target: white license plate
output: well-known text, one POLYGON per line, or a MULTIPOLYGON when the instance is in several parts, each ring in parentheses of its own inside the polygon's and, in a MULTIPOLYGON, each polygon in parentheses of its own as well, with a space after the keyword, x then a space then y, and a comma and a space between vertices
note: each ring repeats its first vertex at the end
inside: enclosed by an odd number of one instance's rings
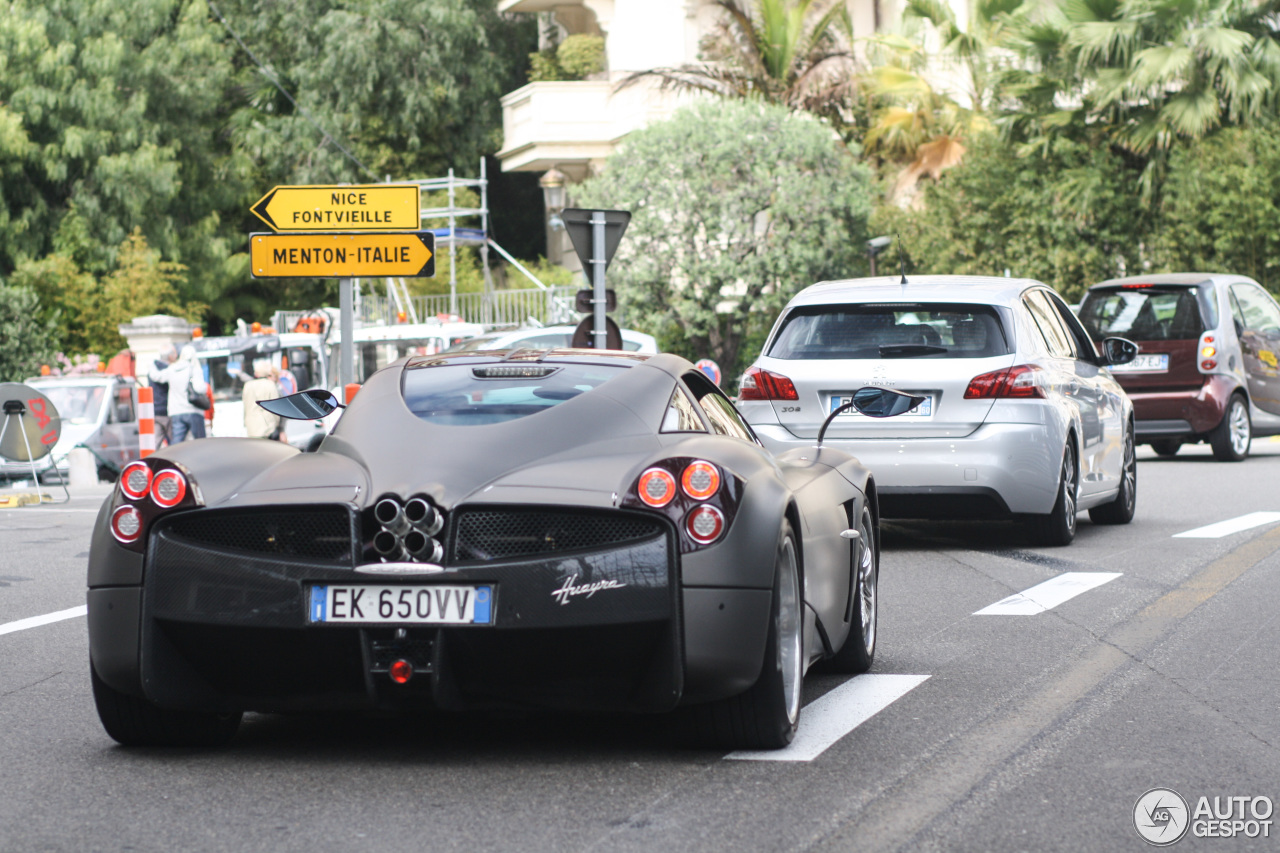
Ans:
MULTIPOLYGON (((923 402, 903 415, 897 416, 895 420, 905 418, 927 418, 932 416, 932 402, 933 398, 931 394, 916 392, 908 392, 914 395, 924 397, 923 402)), ((829 413, 848 403, 852 400, 852 395, 833 395, 830 399, 829 413)), ((855 408, 850 408, 837 417, 855 416, 866 417, 855 408)))
POLYGON ((310 588, 309 621, 313 623, 408 624, 454 625, 477 624, 491 624, 493 589, 487 585, 465 586, 430 585, 410 586, 401 585, 389 586, 358 584, 316 585, 310 588))
POLYGON ((1112 372, 1164 372, 1168 370, 1168 354, 1139 354, 1129 363, 1121 365, 1115 365, 1110 368, 1112 372))

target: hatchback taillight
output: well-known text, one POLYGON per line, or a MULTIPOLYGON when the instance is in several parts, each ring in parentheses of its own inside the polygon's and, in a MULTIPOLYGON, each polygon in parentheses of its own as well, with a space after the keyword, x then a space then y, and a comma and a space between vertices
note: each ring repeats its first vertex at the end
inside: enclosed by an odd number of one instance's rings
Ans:
POLYGON ((1205 332, 1200 339, 1198 353, 1200 360, 1199 365, 1202 372, 1208 373, 1216 370, 1218 366, 1217 356, 1218 352, 1216 338, 1211 332, 1205 332))
POLYGON ((798 400, 798 395, 792 380, 787 377, 756 367, 750 367, 740 381, 739 400, 784 400, 793 401, 798 400))
POLYGON ((1035 365, 1023 364, 976 376, 970 382, 964 394, 964 399, 1031 398, 1046 398, 1042 384, 1043 370, 1035 365))

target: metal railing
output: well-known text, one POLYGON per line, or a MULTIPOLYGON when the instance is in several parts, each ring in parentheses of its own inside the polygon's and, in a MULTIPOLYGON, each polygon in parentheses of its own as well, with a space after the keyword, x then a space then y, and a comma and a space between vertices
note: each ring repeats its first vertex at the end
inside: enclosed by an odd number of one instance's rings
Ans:
MULTIPOLYGON (((577 322, 579 316, 573 307, 577 286, 558 286, 541 289, 500 290, 489 293, 467 293, 411 296, 415 315, 421 320, 451 314, 451 300, 456 299, 456 313, 465 322, 477 323, 494 328, 511 328, 534 324, 551 325, 577 322)), ((361 296, 359 316, 364 325, 387 325, 396 323, 397 307, 383 295, 365 294, 361 296)))

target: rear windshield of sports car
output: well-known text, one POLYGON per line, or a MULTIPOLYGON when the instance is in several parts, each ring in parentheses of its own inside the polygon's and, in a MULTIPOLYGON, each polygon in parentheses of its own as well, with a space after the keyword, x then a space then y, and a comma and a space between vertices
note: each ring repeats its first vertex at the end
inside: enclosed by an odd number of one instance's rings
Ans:
POLYGON ((1110 336, 1121 336, 1137 341, 1197 340, 1206 329, 1216 325, 1216 316, 1206 325, 1204 315, 1213 313, 1213 304, 1208 287, 1130 284, 1091 290, 1082 301, 1078 317, 1095 341, 1110 336))
POLYGON ((895 303, 874 304, 803 306, 790 311, 766 354, 773 358, 797 360, 828 359, 919 358, 981 358, 1012 353, 1012 337, 1007 330, 1010 326, 1008 309, 983 304, 895 303))
POLYGON ((408 407, 419 418, 432 424, 466 426, 494 424, 534 415, 591 391, 628 369, 629 365, 610 365, 575 363, 517 362, 469 362, 465 363, 427 363, 412 366, 404 372, 403 394, 408 407))

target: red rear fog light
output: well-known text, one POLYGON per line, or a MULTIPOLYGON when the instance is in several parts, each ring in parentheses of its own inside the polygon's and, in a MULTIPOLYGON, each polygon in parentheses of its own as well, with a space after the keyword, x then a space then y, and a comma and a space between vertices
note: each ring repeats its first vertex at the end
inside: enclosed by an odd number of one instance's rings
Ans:
POLYGON ((724 516, 718 508, 708 505, 702 505, 693 510, 686 518, 686 530, 690 537, 700 544, 708 544, 716 540, 724 530, 724 516))
POLYGON ((142 527, 142 518, 137 509, 131 505, 127 505, 117 508, 111 515, 110 528, 114 537, 122 543, 133 543, 139 538, 142 527))
POLYGON ((412 665, 408 660, 400 659, 392 663, 389 670, 390 677, 395 682, 399 684, 405 684, 412 678, 414 670, 412 665))

